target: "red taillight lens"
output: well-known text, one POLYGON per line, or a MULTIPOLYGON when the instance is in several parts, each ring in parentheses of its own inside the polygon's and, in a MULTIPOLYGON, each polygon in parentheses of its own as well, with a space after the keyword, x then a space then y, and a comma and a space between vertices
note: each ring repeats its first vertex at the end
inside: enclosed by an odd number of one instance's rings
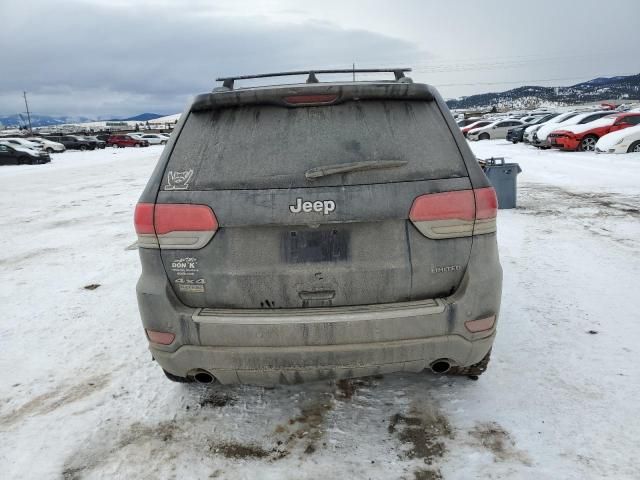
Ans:
POLYGON ((168 332, 163 332, 146 329, 146 333, 148 338, 151 342, 163 345, 168 345, 172 343, 175 338, 175 334, 168 332))
POLYGON ((171 232, 202 231, 216 231, 218 227, 218 222, 211 208, 205 205, 177 204, 157 204, 155 207, 155 220, 154 222, 156 235, 163 235, 171 232))
POLYGON ((315 95, 297 95, 284 97, 283 99, 285 103, 293 105, 320 105, 333 103, 339 96, 332 94, 317 94, 315 95))
POLYGON ((433 239, 440 239, 470 236, 474 234, 481 234, 495 232, 496 228, 497 201, 494 188, 489 187, 481 189, 454 191, 421 195, 414 200, 409 215, 410 219, 423 235, 433 239))
POLYGON ((218 221, 212 209, 206 205, 182 204, 153 204, 141 203, 136 206, 134 218, 135 227, 138 235, 138 247, 151 248, 196 249, 204 247, 214 235, 218 228, 218 221))
POLYGON ((497 197, 494 188, 488 187, 474 190, 476 207, 476 220, 485 219, 496 218, 498 206, 497 197))
POLYGON ((153 223, 154 213, 154 204, 144 203, 140 203, 136 205, 134 216, 134 222, 136 233, 141 234, 154 234, 155 232, 153 223))
POLYGON ((457 191, 429 194, 423 195, 415 199, 410 211, 409 218, 413 221, 450 220, 450 219, 473 220, 475 213, 475 205, 473 191, 469 190, 457 191))

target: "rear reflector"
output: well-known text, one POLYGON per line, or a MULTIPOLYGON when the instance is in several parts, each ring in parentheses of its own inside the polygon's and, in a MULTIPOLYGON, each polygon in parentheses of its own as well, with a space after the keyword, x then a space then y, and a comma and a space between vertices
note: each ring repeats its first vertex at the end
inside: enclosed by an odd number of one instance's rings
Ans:
POLYGON ((338 96, 330 94, 319 94, 315 95, 302 95, 288 96, 283 98, 284 102, 288 104, 295 105, 321 105, 330 104, 337 100, 338 96))
POLYGON ((494 189, 489 187, 475 190, 463 190, 421 195, 415 199, 409 213, 409 218, 422 234, 431 239, 440 239, 466 237, 476 234, 495 232, 496 228, 495 218, 497 211, 497 203, 494 189))
POLYGON ((148 338, 151 342, 163 345, 168 345, 172 343, 175 338, 175 334, 167 332, 163 332, 146 329, 146 333, 148 338))
POLYGON ((141 203, 136 206, 135 217, 135 225, 138 236, 138 246, 143 248, 182 249, 198 249, 203 247, 211 240, 218 228, 218 221, 213 211, 207 205, 187 204, 151 204, 141 203))
POLYGON ((465 322, 465 326, 470 332, 475 333, 483 331, 489 330, 494 327, 496 317, 494 315, 489 317, 465 322))

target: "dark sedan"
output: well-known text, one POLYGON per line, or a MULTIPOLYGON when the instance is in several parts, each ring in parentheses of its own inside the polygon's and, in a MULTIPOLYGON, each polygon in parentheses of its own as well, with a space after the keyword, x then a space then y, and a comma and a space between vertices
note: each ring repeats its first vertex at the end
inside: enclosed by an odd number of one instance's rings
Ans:
POLYGON ((75 135, 49 136, 49 135, 44 138, 57 142, 62 143, 66 149, 87 150, 94 150, 97 146, 95 142, 87 140, 80 136, 75 135))
POLYGON ((510 141, 515 144, 515 143, 522 142, 525 130, 530 126, 542 124, 553 118, 559 114, 557 113, 551 113, 540 118, 536 121, 520 126, 508 130, 506 138, 507 141, 510 141))
POLYGON ((92 143, 94 143, 96 148, 101 149, 105 149, 106 147, 106 141, 104 141, 95 136, 84 136, 80 138, 82 138, 92 143))
POLYGON ((27 151, 30 149, 17 148, 4 144, 0 144, 0 165, 44 164, 52 160, 47 152, 27 151))

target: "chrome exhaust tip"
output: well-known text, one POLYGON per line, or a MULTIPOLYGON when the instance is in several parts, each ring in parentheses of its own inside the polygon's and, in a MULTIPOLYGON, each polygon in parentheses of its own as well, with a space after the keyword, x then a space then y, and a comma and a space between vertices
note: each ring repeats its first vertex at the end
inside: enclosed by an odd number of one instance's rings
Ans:
POLYGON ((208 372, 204 370, 200 370, 193 374, 193 376, 194 380, 198 383, 203 384, 211 384, 216 382, 215 377, 208 372))
POLYGON ((449 361, 445 359, 440 359, 431 363, 430 368, 433 373, 438 374, 444 374, 450 370, 451 366, 451 365, 449 361))

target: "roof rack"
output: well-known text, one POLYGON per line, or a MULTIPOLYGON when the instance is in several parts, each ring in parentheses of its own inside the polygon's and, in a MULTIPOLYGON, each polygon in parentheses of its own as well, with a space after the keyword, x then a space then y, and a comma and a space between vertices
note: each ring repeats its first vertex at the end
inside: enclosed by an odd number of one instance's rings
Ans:
POLYGON ((316 74, 326 74, 349 73, 355 74, 360 73, 393 72, 396 81, 405 78, 404 72, 411 72, 411 68, 385 68, 357 69, 353 68, 351 69, 308 70, 292 71, 239 76, 225 77, 216 78, 216 81, 223 81, 223 87, 233 90, 235 80, 241 80, 261 78, 302 75, 309 75, 305 83, 319 83, 316 74))

